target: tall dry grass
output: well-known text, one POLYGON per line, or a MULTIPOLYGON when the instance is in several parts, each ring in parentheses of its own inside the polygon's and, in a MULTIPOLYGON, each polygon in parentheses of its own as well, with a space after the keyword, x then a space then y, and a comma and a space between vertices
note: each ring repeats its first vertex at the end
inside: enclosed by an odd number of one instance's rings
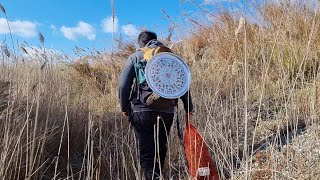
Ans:
MULTIPOLYGON (((282 2, 266 3, 246 3, 252 14, 247 14, 242 11, 230 12, 232 8, 225 9, 219 5, 221 13, 213 14, 193 2, 200 11, 199 16, 211 16, 212 22, 206 23, 189 18, 194 30, 181 42, 173 45, 173 49, 186 60, 191 69, 193 79, 191 91, 193 95, 196 110, 194 122, 205 139, 219 170, 221 179, 318 179, 320 170, 319 163, 319 91, 319 51, 320 47, 319 14, 318 8, 308 6, 308 1, 300 4, 282 2)), ((48 53, 45 48, 45 38, 39 34, 41 45, 38 51, 39 55, 27 59, 23 56, 16 56, 16 61, 12 61, 11 49, 2 44, 2 60, 0 80, 0 126, 1 130, 0 143, 0 178, 5 179, 142 179, 133 129, 119 112, 117 92, 118 77, 124 64, 124 59, 136 49, 132 44, 119 46, 119 50, 110 54, 102 52, 94 52, 84 56, 80 47, 75 50, 81 57, 75 62, 69 60, 67 56, 48 53)), ((164 179, 188 179, 183 149, 177 136, 176 127, 173 127, 169 142, 169 148, 164 179)), ((28 49, 20 45, 23 54, 28 56, 28 49)), ((181 109, 179 117, 183 114, 181 109)))

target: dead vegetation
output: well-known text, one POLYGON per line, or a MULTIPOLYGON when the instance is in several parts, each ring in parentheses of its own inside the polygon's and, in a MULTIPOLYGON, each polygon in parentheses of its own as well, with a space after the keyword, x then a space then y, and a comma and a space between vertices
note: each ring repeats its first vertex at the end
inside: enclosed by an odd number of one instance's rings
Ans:
MULTIPOLYGON (((194 98, 196 111, 195 122, 206 141, 217 164, 222 179, 319 179, 319 140, 320 136, 318 132, 320 111, 319 76, 320 23, 319 9, 308 6, 308 1, 299 5, 283 2, 255 4, 256 21, 251 17, 225 11, 215 16, 214 21, 208 24, 192 22, 195 30, 181 42, 174 45, 173 49, 190 64, 193 80, 191 90, 194 98)), ((54 56, 47 62, 45 57, 24 62, 13 58, 9 47, 2 45, 2 60, 0 80, 0 155, 0 178, 8 179, 141 179, 134 139, 131 127, 119 112, 117 89, 118 78, 127 56, 135 50, 134 43, 119 43, 118 51, 112 53, 98 52, 82 55, 83 49, 76 49, 81 58, 74 62, 67 62, 65 55, 54 56)), ((187 179, 185 162, 182 148, 176 134, 176 127, 173 127, 165 177, 175 179, 187 179)), ((203 16, 208 16, 207 12, 199 12, 203 16)), ((42 47, 45 40, 42 35, 42 47)))

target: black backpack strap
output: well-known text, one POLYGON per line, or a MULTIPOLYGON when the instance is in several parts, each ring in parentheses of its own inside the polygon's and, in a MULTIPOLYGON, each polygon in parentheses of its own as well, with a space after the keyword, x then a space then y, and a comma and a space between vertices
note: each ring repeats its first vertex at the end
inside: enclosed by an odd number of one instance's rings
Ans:
MULTIPOLYGON (((140 61, 139 59, 136 59, 134 63, 135 77, 135 82, 132 88, 133 90, 134 92, 135 90, 136 96, 136 100, 139 101, 140 95, 138 80, 137 78, 138 74, 136 67, 137 65, 140 61)), ((141 50, 140 50, 140 51, 144 52, 141 50)), ((133 97, 132 98, 133 100, 133 97)))

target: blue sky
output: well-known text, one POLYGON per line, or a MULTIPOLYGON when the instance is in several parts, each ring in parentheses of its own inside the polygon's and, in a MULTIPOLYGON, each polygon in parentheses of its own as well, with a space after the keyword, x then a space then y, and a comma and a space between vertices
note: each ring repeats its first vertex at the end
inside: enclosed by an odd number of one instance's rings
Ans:
MULTIPOLYGON (((83 48, 93 48, 110 50, 111 46, 112 23, 112 9, 110 0, 81 1, 73 0, 0 0, 6 10, 10 25, 13 33, 14 41, 22 42, 25 41, 35 46, 39 46, 38 35, 39 31, 45 36, 45 47, 51 49, 68 52, 69 54, 76 45, 83 48)), ((178 0, 163 1, 135 0, 137 1, 121 0, 114 0, 115 14, 115 31, 116 37, 121 33, 125 40, 135 39, 141 29, 145 28, 152 30, 161 35, 165 36, 171 24, 169 20, 164 20, 166 15, 161 11, 163 10, 176 22, 182 22, 184 13, 191 15, 199 11, 191 2, 178 0)), ((0 40, 10 44, 11 42, 4 14, 0 11, 0 40)), ((214 9, 211 3, 215 0, 198 0, 197 3, 202 4, 205 8, 214 9)))

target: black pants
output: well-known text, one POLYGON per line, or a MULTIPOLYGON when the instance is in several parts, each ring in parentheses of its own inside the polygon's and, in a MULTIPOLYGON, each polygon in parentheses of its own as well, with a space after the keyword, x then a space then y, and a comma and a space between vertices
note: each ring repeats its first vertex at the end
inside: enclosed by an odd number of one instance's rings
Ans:
POLYGON ((151 111, 149 112, 137 112, 133 113, 133 117, 132 121, 138 141, 139 145, 140 159, 140 163, 146 180, 157 179, 160 175, 160 169, 162 169, 164 164, 167 150, 167 136, 169 135, 170 129, 173 121, 174 113, 169 113, 155 112, 151 111))

